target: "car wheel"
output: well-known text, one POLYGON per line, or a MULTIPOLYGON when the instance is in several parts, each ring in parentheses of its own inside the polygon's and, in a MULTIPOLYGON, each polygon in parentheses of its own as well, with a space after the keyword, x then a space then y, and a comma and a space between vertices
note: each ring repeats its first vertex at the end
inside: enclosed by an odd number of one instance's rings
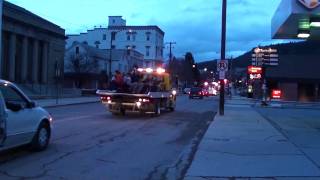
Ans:
POLYGON ((121 115, 124 116, 125 116, 126 112, 125 109, 121 109, 120 112, 121 115))
POLYGON ((51 131, 50 133, 50 128, 48 123, 42 122, 39 127, 34 137, 33 138, 31 145, 32 145, 32 150, 38 151, 42 151, 46 149, 49 143, 50 139, 51 131))

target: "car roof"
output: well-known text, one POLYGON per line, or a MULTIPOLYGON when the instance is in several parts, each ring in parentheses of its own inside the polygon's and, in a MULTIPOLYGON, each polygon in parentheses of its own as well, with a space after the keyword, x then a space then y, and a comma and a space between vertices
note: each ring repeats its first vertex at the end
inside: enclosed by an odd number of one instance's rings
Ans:
POLYGON ((0 80, 0 84, 6 84, 13 85, 11 82, 1 79, 0 80))

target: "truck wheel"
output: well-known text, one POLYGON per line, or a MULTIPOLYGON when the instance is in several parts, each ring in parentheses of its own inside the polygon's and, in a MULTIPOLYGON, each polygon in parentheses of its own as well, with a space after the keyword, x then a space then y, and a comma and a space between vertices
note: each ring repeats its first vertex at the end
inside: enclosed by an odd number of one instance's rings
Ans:
POLYGON ((125 109, 121 109, 120 112, 121 115, 124 116, 125 116, 126 112, 125 113, 125 109))
POLYGON ((49 143, 50 139, 50 128, 48 123, 44 122, 42 122, 39 127, 31 143, 31 146, 32 150, 37 151, 42 151, 46 149, 49 143))
POLYGON ((154 114, 155 116, 159 116, 161 113, 160 103, 156 103, 154 106, 154 114))

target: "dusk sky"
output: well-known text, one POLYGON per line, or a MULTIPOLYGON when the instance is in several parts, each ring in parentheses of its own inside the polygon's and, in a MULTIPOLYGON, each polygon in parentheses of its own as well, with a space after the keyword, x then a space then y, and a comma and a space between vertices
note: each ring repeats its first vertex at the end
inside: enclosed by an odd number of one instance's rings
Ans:
MULTIPOLYGON (((174 50, 175 56, 182 56, 185 52, 189 51, 193 53, 197 61, 209 60, 219 58, 220 54, 221 4, 222 0, 49 0, 8 0, 11 2, 22 7, 42 17, 51 21, 65 29, 67 34, 85 32, 95 26, 107 26, 108 16, 113 15, 122 15, 127 21, 127 25, 158 25, 165 33, 165 41, 173 41, 177 42, 174 50)), ((228 9, 227 56, 231 56, 236 57, 256 46, 279 42, 271 40, 271 18, 281 0, 228 0, 228 9)))

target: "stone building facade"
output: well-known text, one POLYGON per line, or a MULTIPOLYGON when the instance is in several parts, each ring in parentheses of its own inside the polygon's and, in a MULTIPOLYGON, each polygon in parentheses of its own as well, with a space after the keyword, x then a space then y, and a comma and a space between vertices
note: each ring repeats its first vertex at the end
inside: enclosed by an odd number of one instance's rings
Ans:
POLYGON ((0 67, 1 69, 1 78, 18 84, 30 94, 41 94, 46 95, 53 94, 56 90, 55 86, 58 82, 56 76, 63 77, 63 68, 65 41, 65 30, 54 24, 30 12, 25 9, 5 1, 3 3, 2 26, 2 54, 0 67))

